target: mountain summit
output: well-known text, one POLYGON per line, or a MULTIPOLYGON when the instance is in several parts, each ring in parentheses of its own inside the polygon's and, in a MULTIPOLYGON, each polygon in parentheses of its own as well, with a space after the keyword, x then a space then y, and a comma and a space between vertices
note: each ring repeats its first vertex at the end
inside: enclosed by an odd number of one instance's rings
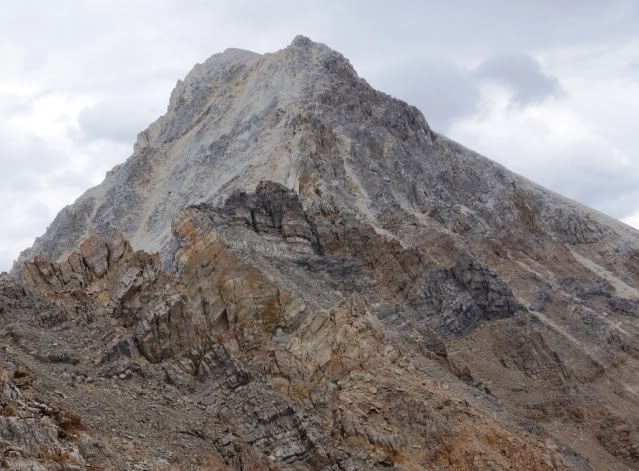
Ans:
POLYGON ((562 199, 432 131, 419 110, 371 88, 341 54, 300 35, 285 50, 263 55, 232 48, 197 65, 172 92, 167 113, 139 134, 132 157, 108 173, 103 183, 92 189, 60 213, 46 233, 21 260, 38 253, 56 258, 93 233, 108 234, 113 228, 123 232, 135 248, 159 252, 168 267, 176 250, 171 237, 171 224, 180 210, 191 204, 221 202, 235 190, 252 191, 260 181, 275 181, 298 193, 305 208, 315 211, 325 204, 353 212, 373 226, 403 239, 407 223, 421 231, 485 236, 541 234, 570 243, 598 241, 615 231, 638 236, 617 222, 562 199))
POLYGON ((23 451, 7 454, 11 469, 55 469, 62 462, 74 469, 263 469, 280 470, 469 469, 592 470, 639 468, 639 233, 622 223, 543 188, 433 131, 419 110, 370 87, 341 54, 300 35, 286 49, 263 55, 232 48, 199 64, 173 89, 167 112, 138 136, 132 156, 59 214, 43 236, 20 256, 14 275, 0 277, 0 312, 8 326, 1 332, 10 346, 1 351, 4 413, 0 417, 0 438, 23 451), (28 422, 17 421, 41 410, 28 422))

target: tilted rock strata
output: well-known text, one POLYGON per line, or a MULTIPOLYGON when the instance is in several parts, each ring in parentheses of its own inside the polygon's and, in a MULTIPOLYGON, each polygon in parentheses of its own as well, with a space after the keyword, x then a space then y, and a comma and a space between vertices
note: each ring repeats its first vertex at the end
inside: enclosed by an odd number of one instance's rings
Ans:
MULTIPOLYGON (((182 245, 178 250, 181 280, 160 271, 158 258, 134 251, 118 237, 110 242, 95 237, 83 244, 83 253, 69 255, 70 260, 82 260, 83 268, 66 277, 62 265, 38 259, 26 266, 25 279, 30 288, 62 304, 65 310, 95 312, 88 325, 105 321, 102 315, 119 321, 121 335, 96 349, 107 352, 97 362, 104 374, 119 364, 135 363, 142 371, 160 363, 168 381, 203 407, 203 417, 220 417, 236 445, 242 443, 257 456, 266 453, 275 467, 302 469, 332 469, 333 464, 348 469, 370 469, 396 463, 408 469, 451 462, 451 469, 464 469, 470 464, 495 463, 507 469, 515 463, 525 463, 536 469, 565 469, 561 455, 523 431, 505 429, 460 399, 452 399, 440 383, 417 371, 384 336, 383 328, 360 293, 350 294, 328 311, 278 286, 276 278, 247 261, 242 252, 236 252, 214 228, 209 217, 197 220, 203 211, 191 209, 174 225, 182 245), (484 432, 500 443, 493 451, 483 447, 484 432), (452 450, 445 444, 472 440, 463 452, 452 450), (122 251, 99 251, 95 247, 124 246, 122 251), (172 309, 165 299, 179 300, 180 309, 172 309), (405 428, 406 420, 414 420, 413 427, 405 428)), ((267 229, 259 232, 270 244, 290 244, 284 258, 310 256, 299 250, 298 241, 278 242, 267 229)), ((215 451, 229 466, 238 466, 236 448, 230 451, 212 438, 215 451)), ((230 223, 239 219, 222 207, 216 216, 226 214, 230 223)), ((294 215, 287 214, 281 219, 298 227, 294 215)), ((255 233, 250 220, 238 223, 255 233)), ((273 186, 278 202, 285 191, 273 186)), ((200 432, 207 437, 218 432, 206 429, 200 432)), ((291 230, 274 223, 285 233, 291 230)))
MULTIPOLYGON (((23 273, 27 286, 62 304, 70 319, 80 310, 91 324, 105 318, 117 320, 119 336, 111 335, 99 350, 104 352, 96 361, 105 376, 111 371, 131 371, 130 362, 143 369, 160 364, 166 381, 204 407, 207 413, 222 417, 232 436, 255 455, 270 454, 273 465, 323 469, 332 463, 361 469, 392 464, 418 468, 439 465, 452 470, 493 465, 500 469, 514 469, 521 462, 533 469, 562 469, 588 462, 571 457, 547 432, 532 432, 519 421, 544 421, 551 417, 577 421, 603 421, 595 437, 606 451, 618 440, 630 440, 615 455, 632 464, 632 433, 617 437, 607 423, 619 419, 602 402, 578 392, 576 403, 551 398, 522 410, 516 401, 508 406, 513 414, 503 425, 484 413, 481 406, 462 399, 478 389, 489 405, 496 394, 482 380, 483 372, 463 354, 450 355, 447 349, 495 322, 515 323, 513 327, 493 325, 493 352, 502 369, 522 371, 528 378, 563 390, 604 375, 604 365, 590 358, 583 374, 565 362, 539 327, 514 327, 534 323, 535 313, 529 313, 495 271, 450 241, 438 239, 417 249, 405 249, 368 227, 333 212, 319 218, 303 211, 295 193, 275 183, 263 182, 254 193, 233 194, 222 207, 203 205, 186 209, 172 226, 178 243, 175 276, 162 271, 159 257, 135 251, 118 234, 112 241, 93 236, 81 245, 81 250, 59 263, 38 258, 27 264, 23 273), (580 412, 580 401, 593 412, 590 418, 580 412)), ((214 447, 217 457, 231 466, 238 466, 236 452, 225 447, 214 447)))

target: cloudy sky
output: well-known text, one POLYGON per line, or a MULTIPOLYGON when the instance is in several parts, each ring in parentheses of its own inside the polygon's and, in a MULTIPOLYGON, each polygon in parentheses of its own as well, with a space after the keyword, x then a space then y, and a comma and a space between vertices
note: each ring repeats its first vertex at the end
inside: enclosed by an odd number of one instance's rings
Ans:
POLYGON ((230 46, 265 52, 281 49, 300 33, 343 52, 372 85, 418 106, 434 128, 543 185, 639 227, 639 95, 639 0, 538 0, 530 2, 504 0, 454 1, 400 0, 390 1, 316 1, 109 0, 52 2, 23 0, 3 4, 0 19, 0 154, 2 181, 0 185, 0 269, 7 269, 20 250, 30 245, 64 205, 72 203, 85 189, 100 182, 107 170, 129 157, 136 134, 165 111, 171 89, 195 64, 230 46))

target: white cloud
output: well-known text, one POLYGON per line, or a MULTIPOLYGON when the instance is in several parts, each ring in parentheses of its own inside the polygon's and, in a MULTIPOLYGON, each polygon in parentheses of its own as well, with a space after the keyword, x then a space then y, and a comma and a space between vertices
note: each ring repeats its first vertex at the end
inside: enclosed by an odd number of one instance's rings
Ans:
POLYGON ((8 269, 20 250, 29 246, 37 235, 41 234, 60 209, 72 202, 85 190, 100 182, 107 170, 120 161, 130 152, 130 145, 104 140, 82 142, 72 137, 77 134, 77 116, 88 103, 86 99, 49 93, 28 95, 25 104, 22 99, 12 102, 5 100, 14 109, 13 113, 0 115, 0 156, 3 166, 3 184, 0 188, 0 216, 3 220, 0 247, 0 269, 8 269))
POLYGON ((579 83, 568 77, 561 82, 569 92, 558 97, 550 97, 541 102, 524 106, 517 106, 510 90, 497 86, 482 87, 482 98, 479 112, 454 124, 448 131, 451 136, 468 146, 496 160, 517 172, 551 189, 619 218, 627 217, 639 208, 639 146, 632 136, 634 131, 627 121, 637 108, 634 97, 639 96, 639 83, 632 84, 624 81, 581 78, 579 83), (590 102, 585 108, 583 102, 590 102))
POLYGON ((639 229, 639 212, 636 213, 630 216, 623 218, 622 221, 627 224, 631 226, 639 229))
POLYGON ((540 102, 551 96, 559 96, 562 91, 558 79, 544 72, 538 61, 529 55, 522 53, 510 53, 492 56, 483 61, 476 70, 476 75, 481 79, 490 81, 507 86, 512 91, 512 100, 522 106, 540 102))

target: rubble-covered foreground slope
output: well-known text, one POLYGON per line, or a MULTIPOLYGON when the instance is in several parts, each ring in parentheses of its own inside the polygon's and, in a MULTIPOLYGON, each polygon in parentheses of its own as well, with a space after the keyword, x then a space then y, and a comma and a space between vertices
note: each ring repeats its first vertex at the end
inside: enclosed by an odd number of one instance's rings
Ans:
POLYGON ((340 54, 300 36, 285 50, 262 56, 232 49, 196 67, 175 90, 167 114, 141 135, 134 156, 62 213, 11 274, 0 276, 0 392, 0 465, 8 469, 339 470, 626 470, 639 467, 639 237, 631 228, 547 191, 431 131, 419 111, 370 88, 340 54))

